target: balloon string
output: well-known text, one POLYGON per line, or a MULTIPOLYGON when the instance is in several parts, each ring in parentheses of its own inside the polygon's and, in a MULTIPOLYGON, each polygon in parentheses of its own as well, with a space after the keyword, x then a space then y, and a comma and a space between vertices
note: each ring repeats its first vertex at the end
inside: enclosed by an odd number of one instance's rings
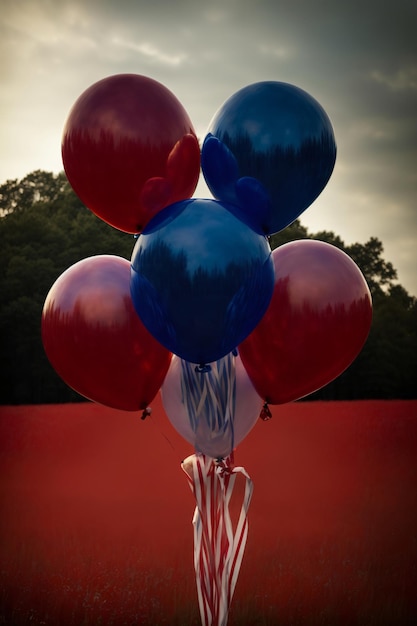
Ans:
POLYGON ((197 433, 200 420, 205 420, 209 430, 212 434, 216 434, 229 432, 231 437, 231 448, 233 448, 234 432, 234 420, 236 401, 235 357, 230 354, 216 362, 212 363, 210 369, 204 373, 195 371, 195 367, 185 360, 181 360, 181 385, 182 401, 187 407, 187 412, 193 432, 197 433))
MULTIPOLYGON (((152 414, 151 416, 152 411, 150 410, 144 417, 142 413, 141 420, 142 418, 142 420, 149 416, 149 422, 152 423, 157 430, 160 435, 168 444, 173 452, 176 452, 176 449, 174 445, 167 435, 163 432, 159 423, 158 420, 152 419, 152 414)), ((143 412, 147 411, 147 409, 143 412)), ((149 406, 148 409, 150 408, 149 406)))
POLYGON ((189 456, 182 464, 182 468, 186 474, 191 489, 196 499, 196 506, 193 519, 194 537, 194 563, 200 614, 203 626, 226 626, 231 602, 237 581, 246 545, 248 530, 247 514, 253 490, 253 483, 245 469, 233 466, 233 454, 220 462, 201 454, 189 456), (237 524, 234 530, 229 508, 236 479, 239 473, 245 478, 245 491, 237 524))

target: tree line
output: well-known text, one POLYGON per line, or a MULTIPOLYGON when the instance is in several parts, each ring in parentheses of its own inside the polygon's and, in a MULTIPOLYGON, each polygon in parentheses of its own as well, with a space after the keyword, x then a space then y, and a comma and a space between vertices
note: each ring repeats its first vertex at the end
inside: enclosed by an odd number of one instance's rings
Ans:
MULTIPOLYGON (((87 209, 74 193, 63 172, 56 174, 38 170, 19 180, 9 180, 0 186, 0 346, 0 404, 27 404, 73 402, 83 399, 60 379, 49 363, 42 346, 40 324, 44 301, 55 280, 70 266, 86 257, 98 254, 111 254, 130 259, 135 242, 135 237, 110 227, 87 209)), ((364 243, 346 245, 339 236, 329 231, 310 233, 297 219, 293 224, 270 238, 272 249, 291 240, 309 238, 328 242, 345 251, 361 269, 371 290, 373 301, 373 321, 369 337, 361 353, 350 367, 334 381, 308 398, 331 400, 409 398, 417 398, 417 300, 397 282, 397 273, 392 264, 383 258, 383 243, 374 236, 364 243)))

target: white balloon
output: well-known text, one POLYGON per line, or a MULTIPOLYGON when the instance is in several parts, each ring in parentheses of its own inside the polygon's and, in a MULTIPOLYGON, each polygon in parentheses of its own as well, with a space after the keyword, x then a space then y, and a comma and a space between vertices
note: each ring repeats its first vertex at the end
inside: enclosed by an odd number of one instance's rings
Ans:
POLYGON ((256 391, 239 357, 230 354, 210 364, 209 371, 201 371, 197 366, 174 355, 169 369, 161 389, 162 402, 169 421, 181 436, 194 446, 195 450, 213 458, 224 458, 230 455, 234 448, 246 437, 257 421, 263 404, 262 400, 256 391))

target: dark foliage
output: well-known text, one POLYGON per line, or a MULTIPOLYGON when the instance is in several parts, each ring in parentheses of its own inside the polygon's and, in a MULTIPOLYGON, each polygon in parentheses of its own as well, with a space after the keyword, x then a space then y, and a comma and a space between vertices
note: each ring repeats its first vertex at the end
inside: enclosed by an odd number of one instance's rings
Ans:
POLYGON ((38 170, 20 181, 8 181, 0 187, 0 197, 2 216, 0 220, 0 292, 1 296, 0 327, 1 355, 0 402, 4 404, 25 404, 76 401, 81 398, 59 378, 49 363, 43 349, 40 333, 41 314, 45 299, 54 282, 67 268, 84 258, 99 254, 111 254, 130 259, 134 243, 134 238, 107 225, 85 208, 72 190, 63 172, 58 175, 38 170))
POLYGON ((364 274, 372 295, 373 305, 373 319, 370 334, 362 351, 349 368, 334 381, 314 394, 310 395, 308 399, 342 400, 347 399, 412 399, 417 398, 417 299, 409 294, 402 286, 396 283, 397 273, 392 264, 383 259, 383 243, 373 236, 364 244, 357 243, 346 246, 341 238, 332 232, 322 231, 311 235, 298 220, 284 230, 271 237, 271 247, 275 248, 291 240, 309 238, 327 242, 345 251, 355 262, 364 274))
MULTIPOLYGON (((0 186, 0 331, 1 353, 0 404, 28 404, 76 401, 82 399, 59 378, 45 357, 40 334, 40 321, 44 301, 55 280, 69 267, 81 259, 98 254, 111 254, 130 259, 135 242, 134 238, 107 225, 85 208, 70 187, 63 172, 57 175, 42 171, 35 171, 20 181, 10 180, 0 186)), ((383 259, 383 244, 374 237, 364 244, 345 245, 340 237, 329 231, 312 234, 298 221, 270 238, 272 249, 294 239, 313 238, 328 242, 342 249, 350 255, 365 275, 373 296, 374 314, 371 332, 363 351, 345 373, 310 398, 333 399, 386 398, 415 398, 417 374, 417 302, 396 280, 396 272, 392 265, 383 259)))

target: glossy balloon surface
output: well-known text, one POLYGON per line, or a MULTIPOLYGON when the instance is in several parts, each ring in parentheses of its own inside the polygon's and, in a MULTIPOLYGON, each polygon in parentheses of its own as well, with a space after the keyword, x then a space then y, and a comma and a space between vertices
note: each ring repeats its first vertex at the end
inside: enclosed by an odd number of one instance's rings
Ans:
POLYGON ((349 256, 339 249, 327 243, 311 240, 301 240, 286 244, 274 250, 272 254, 275 268, 275 285, 273 297, 264 317, 247 339, 238 348, 243 363, 259 395, 273 405, 292 401, 316 391, 340 375, 353 361, 362 349, 370 329, 372 318, 372 303, 368 286, 359 268, 349 256))
POLYGON ((168 370, 172 355, 151 336, 136 315, 130 296, 130 262, 120 257, 105 255, 87 258, 73 265, 60 276, 52 287, 45 301, 42 316, 42 338, 45 351, 53 367, 67 384, 88 399, 118 409, 133 411, 146 408, 160 388, 168 370))
POLYGON ((203 145, 201 159, 204 177, 215 198, 242 206, 250 223, 256 220, 267 234, 278 232, 294 221, 319 195, 327 183, 333 170, 336 156, 336 147, 332 125, 325 111, 313 97, 298 87, 283 82, 267 81, 250 85, 233 94, 219 109, 210 123, 203 145))
POLYGON ((164 86, 152 79, 134 74, 121 74, 106 78, 92 85, 80 96, 71 109, 63 131, 62 144, 62 155, 65 172, 73 188, 85 205, 99 217, 116 228, 126 232, 138 233, 157 212, 172 203, 192 196, 198 181, 200 169, 200 148, 189 116, 177 98, 164 86))
POLYGON ((172 425, 197 451, 213 458, 226 458, 248 434, 258 420, 262 406, 262 402, 247 374, 240 359, 231 354, 210 365, 210 370, 203 373, 196 370, 194 366, 189 367, 178 357, 174 356, 161 390, 164 409, 172 425))
POLYGON ((221 203, 214 200, 192 199, 168 207, 154 218, 138 239, 133 252, 131 291, 135 309, 150 332, 168 349, 187 361, 195 363, 208 363, 221 358, 233 350, 254 328, 267 308, 273 291, 273 266, 270 247, 267 239, 247 226, 221 203))

